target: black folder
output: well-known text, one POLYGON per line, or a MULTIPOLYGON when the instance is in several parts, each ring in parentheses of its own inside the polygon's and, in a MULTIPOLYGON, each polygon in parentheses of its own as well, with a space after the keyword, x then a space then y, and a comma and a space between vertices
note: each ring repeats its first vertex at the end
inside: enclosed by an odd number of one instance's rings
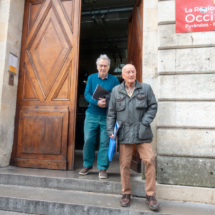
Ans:
POLYGON ((93 94, 92 98, 96 100, 99 100, 99 98, 106 98, 104 97, 110 94, 110 92, 98 84, 93 94))

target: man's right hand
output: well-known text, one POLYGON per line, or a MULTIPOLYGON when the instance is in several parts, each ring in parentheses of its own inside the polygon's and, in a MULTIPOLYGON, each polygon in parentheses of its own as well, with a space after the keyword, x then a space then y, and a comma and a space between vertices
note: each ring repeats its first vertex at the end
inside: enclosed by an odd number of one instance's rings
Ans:
POLYGON ((114 135, 113 134, 108 137, 113 138, 114 138, 114 135))
POLYGON ((99 98, 99 100, 97 104, 99 107, 104 108, 106 107, 106 99, 102 98, 99 98))

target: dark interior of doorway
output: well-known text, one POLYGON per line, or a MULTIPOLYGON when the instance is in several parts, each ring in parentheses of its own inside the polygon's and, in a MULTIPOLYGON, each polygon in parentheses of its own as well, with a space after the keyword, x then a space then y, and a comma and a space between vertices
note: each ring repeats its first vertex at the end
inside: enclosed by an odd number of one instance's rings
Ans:
MULTIPOLYGON (((79 73, 78 86, 77 116, 76 121, 76 137, 75 150, 82 150, 84 143, 84 126, 85 112, 88 105, 84 97, 84 93, 88 76, 97 72, 96 65, 96 60, 100 54, 107 54, 111 60, 111 65, 109 73, 115 76, 122 82, 121 71, 122 67, 127 61, 127 50, 128 28, 128 21, 131 13, 136 2, 136 0, 82 0, 81 28, 80 39, 79 73)), ((97 150, 99 143, 99 135, 97 141, 97 150)))

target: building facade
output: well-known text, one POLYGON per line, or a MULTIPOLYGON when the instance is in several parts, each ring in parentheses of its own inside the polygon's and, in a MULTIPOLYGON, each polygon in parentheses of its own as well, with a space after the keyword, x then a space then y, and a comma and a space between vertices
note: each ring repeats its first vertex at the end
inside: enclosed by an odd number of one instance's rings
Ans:
MULTIPOLYGON (((153 143, 153 148, 157 158, 157 197, 161 199, 200 202, 204 203, 215 204, 215 167, 214 163, 215 159, 215 71, 215 32, 211 31, 205 32, 185 33, 175 34, 175 0, 160 1, 156 0, 144 0, 143 9, 143 42, 142 65, 142 81, 151 85, 156 95, 159 107, 157 116, 152 125, 154 136, 153 143)), ((10 74, 8 71, 9 65, 9 54, 12 53, 18 57, 18 63, 17 68, 19 68, 22 41, 23 23, 25 0, 0 0, 0 120, 0 166, 5 167, 9 165, 13 146, 14 136, 14 128, 16 115, 17 95, 19 88, 18 75, 19 77, 19 69, 14 77, 14 86, 8 85, 10 74)))

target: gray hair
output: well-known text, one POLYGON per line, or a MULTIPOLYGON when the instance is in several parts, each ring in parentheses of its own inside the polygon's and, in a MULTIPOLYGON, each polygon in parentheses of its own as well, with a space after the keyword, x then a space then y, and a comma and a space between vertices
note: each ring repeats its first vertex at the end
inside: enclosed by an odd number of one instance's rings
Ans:
POLYGON ((96 59, 96 64, 98 67, 98 63, 100 59, 107 60, 110 68, 111 61, 109 57, 105 54, 101 54, 97 60, 96 59))

